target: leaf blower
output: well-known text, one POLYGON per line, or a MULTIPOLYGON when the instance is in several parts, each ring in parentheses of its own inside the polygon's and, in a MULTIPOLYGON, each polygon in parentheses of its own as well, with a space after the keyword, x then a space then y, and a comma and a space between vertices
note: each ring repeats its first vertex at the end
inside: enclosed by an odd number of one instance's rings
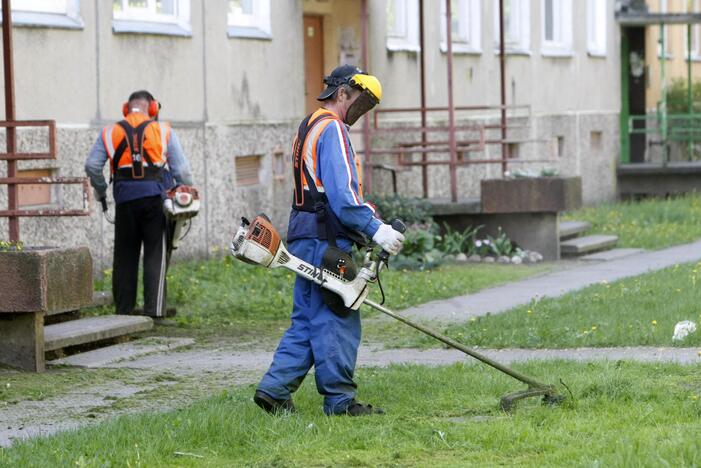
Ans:
MULTIPOLYGON (((373 248, 367 248, 363 266, 356 273, 354 265, 349 265, 350 257, 339 256, 335 264, 330 265, 326 261, 322 267, 317 267, 301 260, 288 252, 268 217, 262 213, 251 222, 244 218, 233 239, 230 249, 234 257, 244 262, 269 268, 285 268, 304 278, 317 284, 337 297, 340 306, 354 310, 365 304, 484 363, 526 384, 528 389, 508 394, 501 398, 500 405, 504 411, 510 411, 516 402, 522 399, 532 397, 542 397, 543 403, 554 405, 564 401, 565 397, 559 393, 554 385, 541 383, 491 359, 446 336, 414 322, 367 298, 370 283, 378 283, 381 290, 380 271, 388 265, 389 254, 383 250, 377 255, 373 255, 373 248), (353 275, 347 275, 349 269, 353 270, 353 275)), ((406 228, 400 220, 393 220, 392 227, 397 231, 404 232, 406 228)))

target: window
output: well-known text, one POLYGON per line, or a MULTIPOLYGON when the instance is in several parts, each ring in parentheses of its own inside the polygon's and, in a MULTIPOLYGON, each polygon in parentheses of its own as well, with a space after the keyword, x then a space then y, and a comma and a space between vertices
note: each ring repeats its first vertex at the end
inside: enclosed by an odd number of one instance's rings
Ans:
POLYGON ((572 56, 572 0, 542 0, 542 54, 548 56, 572 56))
POLYGON ((259 39, 272 39, 271 22, 271 4, 270 0, 228 0, 228 33, 229 37, 235 37, 259 39))
POLYGON ((190 13, 190 0, 113 0, 113 29, 115 33, 136 33, 183 36, 191 36, 190 13))
POLYGON ((388 50, 395 51, 411 51, 416 52, 420 51, 419 36, 419 26, 418 22, 419 18, 418 0, 387 0, 387 27, 386 46, 388 50))
MULTIPOLYGON (((452 17, 451 26, 452 44, 453 52, 462 53, 481 53, 480 32, 480 0, 451 0, 451 13, 452 17)), ((441 0, 441 12, 440 21, 442 38, 441 49, 443 52, 447 52, 446 30, 445 14, 446 16, 446 2, 441 0)))
MULTIPOLYGON (((656 28, 658 32, 657 35, 658 39, 657 50, 658 57, 662 57, 662 48, 661 33, 665 41, 664 42, 665 58, 672 58, 672 55, 670 51, 669 32, 670 25, 661 25, 656 28)), ((660 13, 668 13, 668 0, 660 0, 660 13)))
POLYGON ((82 29, 84 24, 80 16, 80 0, 13 0, 11 4, 13 24, 19 26, 40 26, 69 29, 82 29))
POLYGON ((607 0, 588 0, 587 9, 587 25, 588 47, 588 53, 593 56, 606 56, 606 51, 607 13, 606 9, 607 5, 607 0))
MULTIPOLYGON (((697 24, 693 24, 691 31, 691 56, 692 60, 701 60, 701 25, 697 24)), ((701 0, 691 0, 688 4, 690 8, 690 13, 701 13, 701 0)), ((688 56, 687 28, 685 26, 684 29, 685 58, 688 56)))
MULTIPOLYGON (((505 51, 509 53, 529 53, 530 45, 530 0, 504 0, 504 25, 505 51)), ((500 46, 499 23, 499 10, 498 3, 494 1, 495 21, 495 45, 498 51, 500 46)))

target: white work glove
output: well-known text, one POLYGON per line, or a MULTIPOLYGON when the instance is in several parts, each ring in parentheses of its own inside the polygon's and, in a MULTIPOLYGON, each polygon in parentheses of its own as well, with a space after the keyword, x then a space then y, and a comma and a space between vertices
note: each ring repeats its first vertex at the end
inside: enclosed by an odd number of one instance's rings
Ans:
POLYGON ((395 230, 389 224, 382 224, 373 237, 373 241, 379 245, 391 255, 397 255, 401 249, 405 238, 403 234, 395 230))

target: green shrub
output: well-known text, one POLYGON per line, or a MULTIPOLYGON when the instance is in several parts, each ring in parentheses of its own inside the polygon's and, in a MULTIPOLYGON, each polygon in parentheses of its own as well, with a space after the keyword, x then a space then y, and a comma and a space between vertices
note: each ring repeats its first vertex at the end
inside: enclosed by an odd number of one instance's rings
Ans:
POLYGON ((387 222, 396 219, 402 220, 406 225, 432 223, 432 218, 430 214, 430 203, 424 199, 410 197, 406 197, 399 195, 376 195, 372 194, 366 197, 366 200, 372 203, 376 206, 378 214, 387 222))
MULTIPOLYGON (((672 114, 684 114, 689 112, 688 103, 688 87, 685 79, 676 78, 672 81, 672 85, 669 87, 667 97, 667 104, 668 112, 672 114)), ((701 112, 701 81, 697 81, 692 84, 692 110, 695 114, 701 112)))
POLYGON ((19 241, 4 241, 0 240, 0 252, 17 251, 22 251, 24 247, 23 242, 19 241))
POLYGON ((453 230, 450 226, 444 223, 444 227, 445 233, 439 243, 439 249, 446 255, 457 255, 463 253, 467 255, 472 255, 476 253, 476 236, 478 232, 483 226, 468 227, 462 232, 453 230))

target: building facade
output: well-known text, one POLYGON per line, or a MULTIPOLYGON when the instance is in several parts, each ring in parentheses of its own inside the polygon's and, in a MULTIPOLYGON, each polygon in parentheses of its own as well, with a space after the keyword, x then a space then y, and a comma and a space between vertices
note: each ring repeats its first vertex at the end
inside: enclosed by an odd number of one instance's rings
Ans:
MULTIPOLYGON (((367 63, 367 69, 381 79, 385 91, 380 109, 420 107, 419 0, 113 0, 13 0, 15 89, 18 119, 55 119, 58 127, 58 160, 20 163, 20 175, 82 176, 83 162, 103 126, 120 119, 121 105, 132 90, 148 88, 163 105, 161 118, 172 123, 190 160, 195 181, 203 196, 203 208, 176 257, 202 256, 226 247, 241 217, 266 211, 284 231, 291 195, 290 164, 291 142, 300 119, 313 107, 323 76, 340 63, 367 63)), ((594 203, 615 198, 615 167, 619 153, 620 69, 620 32, 614 20, 614 0, 505 0, 506 98, 514 131, 508 136, 509 170, 553 168, 563 175, 582 175, 585 203, 594 203)), ((453 89, 455 106, 485 106, 483 112, 456 112, 457 122, 493 122, 499 115, 498 2, 489 0, 452 0, 453 89)), ((97 210, 88 218, 21 219, 20 236, 29 245, 90 245, 98 270, 111 267, 112 228, 97 210)), ((436 109, 448 103, 445 4, 438 0, 424 0, 425 105, 436 109)), ((25 207, 76 206, 78 194, 66 187, 27 187, 22 188, 21 201, 25 207)), ((478 164, 458 168, 460 197, 479 197, 479 178, 501 176, 501 164, 478 164)), ((446 166, 430 167, 430 197, 446 197, 446 166)), ((420 195, 421 169, 399 173, 399 190, 410 195, 420 195)), ((419 118, 415 111, 381 115, 380 125, 408 125, 419 118)), ((375 132, 370 141, 373 147, 397 145, 417 135, 388 136, 375 132)), ((383 192, 391 185, 387 171, 372 169, 372 191, 383 192)), ((39 131, 20 132, 20 145, 40 149, 44 139, 39 131)), ((500 157, 501 143, 462 157, 481 158, 500 157)), ((373 163, 397 164, 395 154, 372 156, 373 163)), ((430 125, 441 126, 445 112, 429 112, 430 125)), ((363 150, 363 134, 354 134, 355 147, 363 150)), ((7 220, 0 220, 0 232, 7 232, 7 220)), ((1 192, 0 207, 6 204, 6 192, 1 192)))

